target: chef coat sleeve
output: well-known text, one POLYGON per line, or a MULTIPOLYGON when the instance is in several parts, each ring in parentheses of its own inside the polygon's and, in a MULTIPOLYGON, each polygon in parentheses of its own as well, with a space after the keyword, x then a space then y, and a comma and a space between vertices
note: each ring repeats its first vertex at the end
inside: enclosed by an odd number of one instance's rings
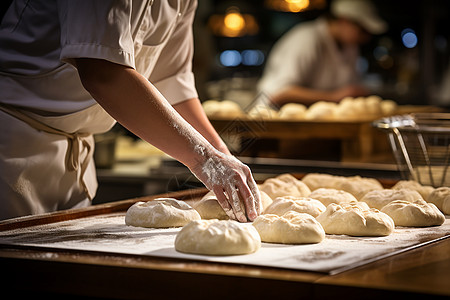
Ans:
POLYGON ((258 88, 259 92, 263 93, 270 97, 280 92, 287 87, 292 85, 303 86, 309 86, 311 75, 314 70, 314 66, 317 62, 318 57, 320 57, 320 50, 316 39, 308 32, 303 31, 300 26, 295 27, 283 37, 280 40, 272 49, 265 67, 263 75, 258 84, 258 88))
POLYGON ((61 0, 57 2, 61 29, 61 49, 60 59, 64 62, 74 64, 74 58, 91 58, 104 59, 119 64, 135 68, 134 57, 134 49, 131 31, 130 19, 131 13, 131 3, 128 1, 116 1, 112 0, 90 1, 61 0))
POLYGON ((177 22, 175 30, 167 43, 162 50, 157 62, 149 79, 171 104, 176 104, 186 100, 198 97, 195 85, 194 75, 192 71, 193 48, 193 37, 192 26, 196 8, 197 2, 185 0, 185 4, 177 22))

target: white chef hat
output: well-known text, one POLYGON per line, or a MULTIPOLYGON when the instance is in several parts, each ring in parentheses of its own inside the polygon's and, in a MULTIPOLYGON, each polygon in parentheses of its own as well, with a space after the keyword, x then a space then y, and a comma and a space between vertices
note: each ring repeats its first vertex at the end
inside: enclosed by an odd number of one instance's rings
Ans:
POLYGON ((355 22, 361 26, 370 33, 375 34, 380 34, 385 32, 388 28, 388 24, 379 16, 377 11, 373 3, 368 0, 333 0, 330 7, 331 12, 334 16, 339 17, 346 18, 355 22))

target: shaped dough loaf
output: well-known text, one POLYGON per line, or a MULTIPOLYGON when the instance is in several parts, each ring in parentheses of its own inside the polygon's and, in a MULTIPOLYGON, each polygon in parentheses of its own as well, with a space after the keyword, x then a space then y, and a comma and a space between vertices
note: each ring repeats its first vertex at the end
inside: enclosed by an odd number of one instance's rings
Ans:
POLYGON ((441 211, 446 215, 450 215, 450 187, 440 187, 436 189, 429 195, 428 200, 428 202, 432 203, 441 211))
POLYGON ((255 252, 261 247, 261 240, 256 228, 248 224, 241 224, 235 221, 229 220, 212 220, 201 220, 193 221, 183 227, 177 235, 175 239, 175 249, 180 252, 207 255, 234 255, 247 254, 255 252))
POLYGON ((432 186, 428 186, 424 185, 421 184, 416 181, 410 180, 400 180, 391 188, 394 189, 404 189, 404 188, 408 189, 415 190, 421 194, 424 200, 428 201, 428 197, 430 194, 434 189, 432 186))
POLYGON ((318 216, 320 214, 325 211, 326 207, 319 201, 311 198, 303 197, 285 196, 276 198, 273 202, 264 212, 266 214, 273 214, 281 216, 290 211, 295 211, 301 213, 305 213, 309 214, 314 217, 318 216))
POLYGON ((413 202, 419 200, 423 200, 423 199, 419 192, 409 189, 397 189, 399 190, 391 189, 383 189, 381 190, 374 190, 369 192, 363 196, 360 200, 362 202, 366 202, 370 207, 375 208, 381 210, 383 207, 396 200, 401 200, 409 202, 413 202))
POLYGON ((335 182, 338 178, 338 176, 322 173, 308 173, 302 178, 302 182, 306 184, 309 188, 312 192, 313 191, 319 188, 335 188, 335 182))
POLYGON ((278 117, 281 119, 287 119, 300 120, 304 118, 304 115, 307 109, 305 105, 300 104, 296 103, 287 103, 281 107, 278 113, 278 117))
POLYGON ((146 202, 138 202, 134 204, 126 211, 125 222, 128 225, 140 227, 158 228, 179 227, 183 226, 194 220, 200 220, 200 216, 197 211, 188 204, 182 201, 171 198, 158 198, 154 200, 146 202))
POLYGON ((321 224, 327 234, 341 234, 353 236, 386 236, 392 233, 395 225, 392 219, 387 215, 375 209, 364 209, 364 206, 344 203, 339 205, 332 203, 327 207, 326 211, 316 218, 321 224))
POLYGON ((343 203, 356 202, 357 200, 353 195, 345 191, 333 189, 331 188, 319 188, 310 193, 311 194, 307 197, 312 198, 318 200, 326 206, 327 206, 332 203, 334 203, 338 204, 343 203))
MULTIPOLYGON (((213 219, 226 220, 230 219, 218 202, 216 196, 213 191, 209 191, 206 195, 202 197, 202 199, 193 205, 194 209, 199 213, 202 219, 213 219)), ((262 204, 261 211, 263 212, 265 208, 266 208, 273 202, 271 198, 264 192, 260 190, 261 202, 261 206, 262 204)), ((245 209, 243 205, 241 201, 241 207, 245 212, 245 209)))
POLYGON ((281 216, 273 214, 267 214, 258 216, 253 223, 253 225, 257 230, 263 242, 275 243, 292 244, 319 243, 325 238, 325 233, 320 223, 315 218, 308 214, 295 212, 296 211, 290 211, 281 216))
POLYGON ((400 200, 396 200, 388 204, 380 210, 385 213, 391 217, 397 226, 416 227, 435 226, 443 224, 445 220, 445 217, 434 204, 425 202, 424 200, 419 200, 412 202, 404 201, 400 200))
POLYGON ((357 176, 345 177, 340 176, 336 178, 334 184, 336 189, 345 191, 350 193, 355 196, 356 199, 359 200, 368 192, 374 190, 380 190, 384 188, 379 181, 373 178, 369 178, 357 176))
POLYGON ((283 174, 274 178, 270 178, 266 180, 259 186, 261 191, 264 191, 272 200, 278 197, 287 196, 305 196, 310 195, 311 191, 306 184, 289 174, 283 174))

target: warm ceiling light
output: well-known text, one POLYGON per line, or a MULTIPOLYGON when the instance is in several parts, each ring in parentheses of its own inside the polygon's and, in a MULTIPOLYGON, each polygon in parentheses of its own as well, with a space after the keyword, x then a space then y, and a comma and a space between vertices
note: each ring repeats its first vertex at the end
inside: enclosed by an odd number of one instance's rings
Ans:
POLYGON ((268 8, 280 11, 289 12, 299 12, 312 9, 319 9, 324 8, 326 4, 326 0, 266 0, 265 3, 268 8))
POLYGON ((209 20, 208 24, 211 29, 213 33, 219 36, 234 37, 238 37, 246 35, 253 35, 257 33, 259 29, 259 27, 254 16, 249 14, 241 14, 240 10, 237 7, 233 6, 228 8, 225 15, 212 15, 209 20))

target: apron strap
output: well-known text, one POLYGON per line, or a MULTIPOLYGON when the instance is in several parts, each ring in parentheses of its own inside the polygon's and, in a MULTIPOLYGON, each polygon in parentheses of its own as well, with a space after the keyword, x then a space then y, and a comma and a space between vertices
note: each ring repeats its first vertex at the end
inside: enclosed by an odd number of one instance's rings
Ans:
POLYGON ((25 113, 13 106, 2 103, 0 103, 0 110, 26 123, 37 130, 52 134, 60 135, 66 137, 68 142, 68 146, 66 158, 66 166, 69 171, 76 171, 80 170, 80 181, 89 199, 92 200, 92 197, 88 191, 87 186, 83 178, 90 161, 91 155, 88 154, 94 149, 86 138, 92 135, 89 133, 69 133, 52 127, 31 117, 25 113), (80 146, 86 148, 88 155, 80 164, 80 146))

